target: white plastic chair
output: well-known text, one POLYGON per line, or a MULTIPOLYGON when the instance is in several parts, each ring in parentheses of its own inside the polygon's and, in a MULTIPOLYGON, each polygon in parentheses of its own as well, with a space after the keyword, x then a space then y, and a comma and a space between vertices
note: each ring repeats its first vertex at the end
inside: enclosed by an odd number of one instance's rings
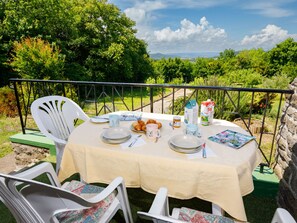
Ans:
POLYGON ((286 210, 282 208, 277 208, 275 212, 271 223, 296 223, 296 222, 289 212, 286 210))
POLYGON ((64 149, 70 134, 75 128, 75 120, 80 119, 86 121, 90 119, 77 104, 73 101, 65 97, 59 96, 47 96, 35 100, 31 106, 31 113, 40 131, 47 137, 53 140, 55 144, 56 148, 56 172, 58 173, 64 149))
MULTIPOLYGON (((193 222, 191 223, 197 222, 197 223, 201 221, 206 222, 214 222, 214 218, 220 218, 219 222, 229 223, 230 222, 237 222, 232 219, 218 215, 210 214, 186 208, 174 208, 171 216, 169 213, 169 209, 167 192, 167 188, 161 187, 159 190, 148 212, 144 212, 140 211, 137 212, 140 217, 144 219, 153 221, 155 223, 180 223, 193 222), (193 220, 196 216, 197 221, 193 220), (178 220, 182 218, 184 220, 178 220), (190 218, 194 216, 194 218, 190 218), (186 214, 191 213, 188 215, 186 214)), ((275 213, 271 223, 296 223, 292 216, 291 216, 289 212, 282 208, 278 208, 275 213)))
POLYGON ((55 222, 61 222, 73 219, 79 216, 85 218, 92 218, 97 222, 108 223, 120 208, 123 212, 126 223, 133 222, 124 181, 122 177, 118 177, 111 182, 106 188, 102 188, 92 185, 83 184, 79 181, 66 182, 63 186, 59 183, 55 171, 50 163, 45 162, 23 172, 15 175, 0 174, 0 185, 4 186, 10 193, 10 198, 14 199, 9 206, 4 202, 16 217, 18 222, 42 223, 55 222), (46 173, 52 185, 39 182, 31 179, 46 173))
POLYGON ((17 222, 21 223, 22 222, 29 222, 30 217, 27 216, 23 206, 22 207, 22 203, 19 202, 8 189, 6 185, 5 184, 5 179, 0 177, 0 200, 11 212, 15 218, 17 222))

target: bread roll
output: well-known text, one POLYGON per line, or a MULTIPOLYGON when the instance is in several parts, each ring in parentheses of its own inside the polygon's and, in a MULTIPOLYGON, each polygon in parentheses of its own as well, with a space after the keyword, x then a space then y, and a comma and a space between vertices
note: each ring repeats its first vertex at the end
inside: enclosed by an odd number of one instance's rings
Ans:
POLYGON ((141 129, 142 131, 146 131, 146 125, 143 125, 141 129))
POLYGON ((158 129, 160 129, 162 127, 162 123, 157 121, 156 124, 158 125, 158 129))
POLYGON ((141 131, 142 127, 140 124, 138 124, 134 126, 134 129, 138 131, 141 131))
POLYGON ((145 122, 142 120, 139 120, 137 121, 139 125, 140 123, 141 126, 145 125, 145 122))
POLYGON ((148 119, 150 120, 147 120, 146 124, 156 124, 156 120, 152 119, 148 119))

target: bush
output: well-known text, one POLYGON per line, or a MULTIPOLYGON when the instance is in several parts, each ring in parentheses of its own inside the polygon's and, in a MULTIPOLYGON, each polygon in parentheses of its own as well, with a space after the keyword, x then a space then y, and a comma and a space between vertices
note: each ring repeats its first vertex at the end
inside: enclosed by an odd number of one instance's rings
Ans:
POLYGON ((5 116, 14 117, 18 115, 17 105, 15 96, 13 90, 6 86, 7 87, 4 87, 0 88, 0 105, 1 103, 0 110, 0 114, 5 116))
MULTIPOLYGON (((157 76, 156 78, 150 77, 144 82, 147 84, 164 84, 164 76, 162 75, 157 76)), ((162 93, 162 88, 154 88, 154 95, 156 95, 162 93)), ((149 91, 150 93, 150 89, 149 87, 146 89, 148 93, 149 91)))
POLYGON ((19 42, 15 42, 14 45, 12 60, 10 64, 14 70, 18 72, 22 78, 37 79, 63 79, 64 60, 64 56, 60 54, 60 50, 58 48, 55 44, 51 44, 38 38, 27 38, 19 42))

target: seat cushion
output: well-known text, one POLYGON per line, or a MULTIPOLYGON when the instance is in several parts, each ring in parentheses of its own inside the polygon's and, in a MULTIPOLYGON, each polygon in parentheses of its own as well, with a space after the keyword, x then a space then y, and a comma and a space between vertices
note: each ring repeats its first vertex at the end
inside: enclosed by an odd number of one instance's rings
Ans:
POLYGON ((201 211, 197 211, 189 208, 182 207, 179 214, 178 219, 181 220, 192 223, 234 223, 234 221, 232 219, 222 216, 215 215, 207 213, 201 211))
MULTIPOLYGON (((89 223, 98 222, 98 221, 109 207, 113 201, 115 197, 115 193, 113 193, 96 205, 88 209, 86 209, 75 211, 69 211, 57 214, 56 217, 59 221, 59 222, 68 223, 74 223, 72 222, 79 223, 89 223)), ((86 199, 90 198, 101 192, 104 188, 92 185, 81 183, 83 182, 75 181, 71 181, 64 189, 72 192, 86 199)))

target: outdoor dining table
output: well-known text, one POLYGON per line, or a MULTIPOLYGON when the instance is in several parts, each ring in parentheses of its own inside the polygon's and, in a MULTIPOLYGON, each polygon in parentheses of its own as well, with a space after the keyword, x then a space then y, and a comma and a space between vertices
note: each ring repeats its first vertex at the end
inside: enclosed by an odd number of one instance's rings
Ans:
MULTIPOLYGON (((108 123, 98 124, 87 121, 76 128, 71 134, 65 147, 58 179, 63 180, 75 173, 79 173, 82 179, 88 183, 97 182, 109 184, 116 176, 122 176, 127 187, 140 188, 151 193, 156 193, 160 187, 167 187, 169 196, 180 199, 188 199, 196 197, 213 203, 219 206, 234 218, 243 221, 247 221, 242 197, 252 192, 254 188, 252 176, 253 171, 261 161, 261 155, 254 139, 239 149, 235 149, 209 140, 208 137, 227 129, 239 132, 244 134, 248 134, 245 130, 233 123, 223 120, 214 119, 213 124, 208 126, 199 126, 202 136, 206 143, 207 158, 203 158, 201 152, 194 154, 186 154, 173 151, 167 143, 171 136, 184 133, 184 124, 179 128, 172 128, 171 124, 173 116, 164 114, 142 113, 142 120, 152 118, 158 120, 162 123, 161 136, 157 142, 147 139, 145 135, 139 138, 139 143, 134 146, 130 147, 119 144, 109 144, 102 141, 101 134, 109 127, 108 123)), ((121 121, 119 126, 130 128, 133 121, 121 121)))

